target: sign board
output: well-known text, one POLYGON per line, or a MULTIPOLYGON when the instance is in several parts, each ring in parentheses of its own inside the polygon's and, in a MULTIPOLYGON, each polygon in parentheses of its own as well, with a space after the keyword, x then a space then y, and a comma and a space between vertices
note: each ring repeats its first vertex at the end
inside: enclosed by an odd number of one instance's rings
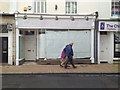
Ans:
POLYGON ((24 7, 24 11, 27 11, 27 7, 24 7))
POLYGON ((7 29, 8 31, 12 31, 12 24, 8 23, 7 23, 7 29))
POLYGON ((99 24, 99 31, 120 31, 120 23, 117 21, 100 21, 99 24))
POLYGON ((28 10, 31 10, 32 8, 32 6, 28 6, 28 10))

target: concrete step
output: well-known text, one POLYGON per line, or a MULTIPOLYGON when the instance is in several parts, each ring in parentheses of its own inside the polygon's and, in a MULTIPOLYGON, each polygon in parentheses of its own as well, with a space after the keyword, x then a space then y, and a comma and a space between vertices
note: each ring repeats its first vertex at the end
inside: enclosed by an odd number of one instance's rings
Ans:
POLYGON ((37 63, 35 62, 24 62, 23 65, 37 65, 37 63))
MULTIPOLYGON (((38 61, 37 59, 37 63, 42 65, 43 63, 43 65, 48 64, 48 65, 53 64, 51 65, 56 64, 56 65, 60 64, 60 60, 43 60, 39 59, 38 61)), ((91 62, 91 60, 89 59, 75 59, 72 61, 76 64, 90 64, 91 62)))

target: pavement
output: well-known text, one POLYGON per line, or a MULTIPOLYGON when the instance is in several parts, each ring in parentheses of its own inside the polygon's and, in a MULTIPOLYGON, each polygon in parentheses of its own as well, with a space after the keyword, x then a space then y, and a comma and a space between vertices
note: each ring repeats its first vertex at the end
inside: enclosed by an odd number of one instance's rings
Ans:
POLYGON ((10 66, 4 65, 6 66, 0 66, 1 72, 1 74, 5 75, 6 74, 64 74, 68 73, 75 74, 98 74, 102 73, 103 74, 105 73, 110 74, 108 73, 113 74, 118 74, 120 73, 120 69, 119 68, 120 64, 74 64, 78 67, 77 68, 73 68, 70 64, 70 67, 67 69, 64 68, 59 66, 60 65, 39 65, 32 62, 31 64, 29 61, 29 64, 27 63, 24 64, 19 66, 9 65, 10 66))

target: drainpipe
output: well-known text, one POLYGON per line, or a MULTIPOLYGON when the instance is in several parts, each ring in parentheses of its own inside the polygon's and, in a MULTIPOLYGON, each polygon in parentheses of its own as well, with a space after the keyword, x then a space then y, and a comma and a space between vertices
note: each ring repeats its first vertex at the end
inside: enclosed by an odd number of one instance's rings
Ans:
POLYGON ((97 21, 98 16, 98 12, 95 12, 96 16, 95 18, 95 22, 94 35, 94 48, 95 46, 94 51, 95 64, 98 64, 98 19, 97 21))

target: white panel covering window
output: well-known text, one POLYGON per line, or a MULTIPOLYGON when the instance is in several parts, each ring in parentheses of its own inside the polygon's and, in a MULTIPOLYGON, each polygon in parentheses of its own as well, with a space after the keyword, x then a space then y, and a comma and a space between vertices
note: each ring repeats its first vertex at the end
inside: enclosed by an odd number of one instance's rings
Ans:
POLYGON ((34 0, 34 13, 46 13, 46 0, 34 0))
POLYGON ((116 15, 118 17, 120 14, 120 0, 112 0, 112 11, 111 9, 112 13, 111 11, 111 16, 115 17, 116 15))
POLYGON ((66 1, 66 14, 76 14, 77 12, 77 2, 75 1, 66 1))
POLYGON ((91 56, 91 31, 87 30, 81 31, 77 30, 79 31, 70 31, 72 30, 66 31, 54 31, 46 30, 46 58, 49 59, 54 59, 59 58, 61 57, 61 53, 64 47, 68 44, 69 44, 70 41, 73 41, 74 43, 73 48, 74 54, 74 58, 90 58, 91 56))

